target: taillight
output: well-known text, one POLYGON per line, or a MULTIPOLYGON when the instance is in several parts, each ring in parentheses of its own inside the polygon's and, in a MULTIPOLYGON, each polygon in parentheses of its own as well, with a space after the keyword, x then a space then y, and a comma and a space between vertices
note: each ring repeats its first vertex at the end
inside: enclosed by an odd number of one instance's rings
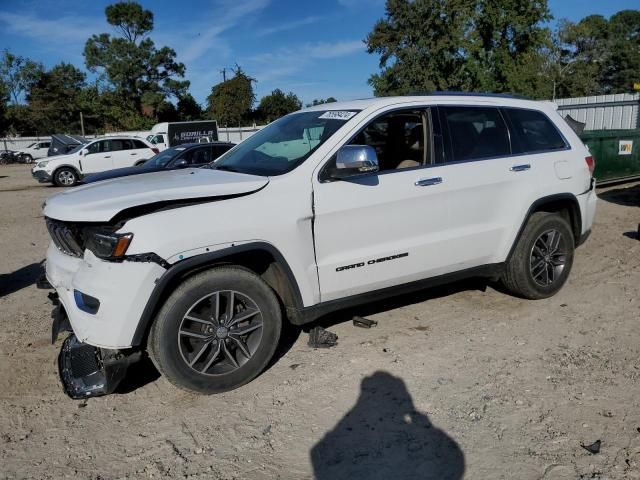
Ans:
POLYGON ((157 148, 151 148, 151 150, 152 150, 154 154, 158 154, 159 153, 159 149, 157 148))
POLYGON ((587 156, 586 158, 585 156, 585 161, 591 174, 593 174, 595 167, 595 161, 593 157, 591 156, 587 156))

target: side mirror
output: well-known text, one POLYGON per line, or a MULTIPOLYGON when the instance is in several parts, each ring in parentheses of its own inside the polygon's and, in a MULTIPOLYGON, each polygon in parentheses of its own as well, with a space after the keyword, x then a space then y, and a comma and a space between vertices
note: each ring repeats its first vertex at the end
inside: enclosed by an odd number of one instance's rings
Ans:
POLYGON ((184 168, 188 167, 188 163, 186 159, 180 159, 174 164, 174 168, 184 168))
POLYGON ((365 145, 345 145, 338 150, 336 160, 336 166, 330 176, 334 178, 343 178, 354 175, 365 173, 378 172, 379 166, 376 152, 373 147, 365 145))
POLYGON ((79 151, 79 155, 82 156, 83 156, 87 155, 88 151, 85 149, 83 149, 79 151))

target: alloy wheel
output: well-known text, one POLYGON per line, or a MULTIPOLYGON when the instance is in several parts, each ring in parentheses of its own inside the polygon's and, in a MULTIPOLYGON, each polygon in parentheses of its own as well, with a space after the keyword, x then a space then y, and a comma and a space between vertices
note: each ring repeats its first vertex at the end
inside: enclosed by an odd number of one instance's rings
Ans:
POLYGON ((545 287, 551 286, 561 275, 566 265, 567 259, 567 250, 566 239, 558 230, 550 229, 539 235, 533 245, 530 256, 530 272, 535 282, 539 285, 545 287))
POLYGON ((196 301, 183 317, 178 330, 178 346, 182 358, 190 368, 201 374, 210 375, 227 374, 239 368, 251 359, 260 345, 262 334, 263 318, 262 313, 256 304, 249 296, 233 290, 215 291, 196 301))
POLYGON ((73 173, 68 171, 62 171, 58 173, 57 177, 60 183, 64 185, 69 186, 73 185, 75 181, 75 177, 73 173))

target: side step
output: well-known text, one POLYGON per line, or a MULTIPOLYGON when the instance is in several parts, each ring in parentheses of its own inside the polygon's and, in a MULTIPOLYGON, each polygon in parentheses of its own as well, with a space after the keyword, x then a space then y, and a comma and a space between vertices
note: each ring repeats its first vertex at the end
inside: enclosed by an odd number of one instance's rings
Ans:
POLYGON ((134 351, 127 353, 121 350, 104 349, 80 342, 72 333, 64 341, 58 357, 59 374, 65 393, 73 399, 81 399, 105 395, 113 393, 125 375, 128 367, 140 359, 141 351, 134 351))

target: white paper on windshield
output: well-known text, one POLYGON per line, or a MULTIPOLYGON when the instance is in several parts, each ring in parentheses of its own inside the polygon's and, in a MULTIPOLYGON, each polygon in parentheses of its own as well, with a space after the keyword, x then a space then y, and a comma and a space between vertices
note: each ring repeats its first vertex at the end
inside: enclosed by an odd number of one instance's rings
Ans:
POLYGON ((350 111, 328 111, 317 118, 322 119, 328 119, 341 120, 345 121, 351 119, 358 112, 350 111))

